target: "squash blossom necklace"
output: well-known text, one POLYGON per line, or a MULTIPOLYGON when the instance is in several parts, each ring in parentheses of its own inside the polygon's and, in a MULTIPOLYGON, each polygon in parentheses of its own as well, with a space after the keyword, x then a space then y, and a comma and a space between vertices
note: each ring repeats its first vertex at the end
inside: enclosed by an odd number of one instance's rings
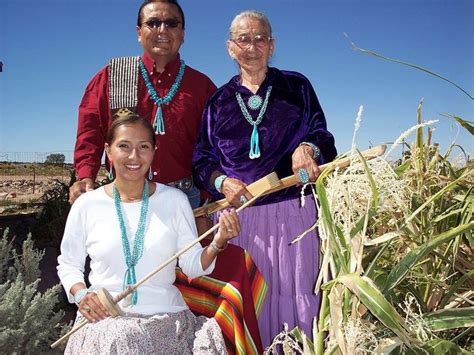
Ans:
POLYGON ((178 73, 176 78, 168 94, 163 97, 159 97, 150 80, 144 64, 141 59, 139 60, 140 70, 149 94, 155 105, 158 106, 154 120, 153 124, 155 129, 156 134, 164 135, 165 133, 164 118, 163 120, 162 105, 164 104, 168 105, 174 97, 179 88, 184 74, 185 68, 185 62, 182 60, 180 60, 180 65, 178 73))
POLYGON ((260 152, 259 143, 258 126, 262 121, 267 108, 267 107, 272 87, 270 85, 267 89, 265 98, 262 105, 262 98, 256 94, 251 96, 248 101, 248 105, 250 109, 255 110, 260 109, 259 113, 256 120, 253 119, 248 110, 239 92, 236 92, 236 98, 239 105, 242 113, 249 124, 253 126, 253 130, 251 135, 250 144, 249 159, 255 159, 259 158, 261 154, 260 152))
MULTIPOLYGON (((131 254, 130 246, 123 217, 120 198, 118 190, 115 184, 113 186, 113 198, 117 216, 121 232, 122 245, 126 263, 127 269, 124 276, 123 289, 136 283, 136 276, 135 267, 143 254, 144 239, 144 235, 149 198, 149 189, 147 180, 145 178, 144 188, 143 190, 139 221, 133 244, 133 254, 131 254)), ((129 307, 132 305, 136 305, 138 297, 137 291, 134 291, 132 294, 127 296, 124 300, 124 307, 129 307)))

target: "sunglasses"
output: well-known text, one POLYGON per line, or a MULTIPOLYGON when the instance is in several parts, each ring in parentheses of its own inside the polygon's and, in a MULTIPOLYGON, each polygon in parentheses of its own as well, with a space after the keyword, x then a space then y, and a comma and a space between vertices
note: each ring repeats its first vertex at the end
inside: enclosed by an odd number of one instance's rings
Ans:
POLYGON ((148 21, 147 21, 142 24, 149 28, 153 30, 160 28, 162 28, 161 27, 163 23, 165 28, 174 28, 178 27, 181 22, 177 20, 173 19, 160 20, 156 19, 152 19, 148 21))

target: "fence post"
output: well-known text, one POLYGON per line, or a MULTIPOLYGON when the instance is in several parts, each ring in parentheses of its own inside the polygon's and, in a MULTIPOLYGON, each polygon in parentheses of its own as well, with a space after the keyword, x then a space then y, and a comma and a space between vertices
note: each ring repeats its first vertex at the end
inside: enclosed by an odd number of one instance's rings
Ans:
POLYGON ((35 192, 35 167, 33 164, 33 186, 32 193, 34 196, 35 192))

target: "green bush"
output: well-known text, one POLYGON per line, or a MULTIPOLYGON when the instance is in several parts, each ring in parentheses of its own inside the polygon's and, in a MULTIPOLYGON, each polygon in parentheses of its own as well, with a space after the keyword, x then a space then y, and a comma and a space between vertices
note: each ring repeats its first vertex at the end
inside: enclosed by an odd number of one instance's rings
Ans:
POLYGON ((39 264, 44 255, 44 251, 39 251, 33 247, 31 235, 24 241, 21 254, 17 254, 12 244, 8 239, 8 228, 0 241, 0 348, 3 353, 27 353, 51 352, 49 345, 68 329, 61 322, 65 313, 58 309, 60 285, 56 285, 42 293, 37 290, 41 275, 39 264))

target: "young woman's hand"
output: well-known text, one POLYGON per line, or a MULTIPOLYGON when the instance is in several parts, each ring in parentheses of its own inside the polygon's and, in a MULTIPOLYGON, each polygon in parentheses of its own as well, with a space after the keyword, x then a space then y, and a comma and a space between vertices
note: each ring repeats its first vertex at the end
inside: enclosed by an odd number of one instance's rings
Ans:
POLYGON ((220 214, 219 221, 220 226, 217 233, 215 235, 213 241, 218 248, 224 248, 230 240, 234 238, 240 234, 240 221, 235 209, 231 209, 229 210, 225 210, 220 214))
POLYGON ((94 322, 102 320, 110 316, 110 315, 100 301, 96 293, 92 292, 83 297, 79 304, 79 310, 81 314, 91 322, 94 322))

